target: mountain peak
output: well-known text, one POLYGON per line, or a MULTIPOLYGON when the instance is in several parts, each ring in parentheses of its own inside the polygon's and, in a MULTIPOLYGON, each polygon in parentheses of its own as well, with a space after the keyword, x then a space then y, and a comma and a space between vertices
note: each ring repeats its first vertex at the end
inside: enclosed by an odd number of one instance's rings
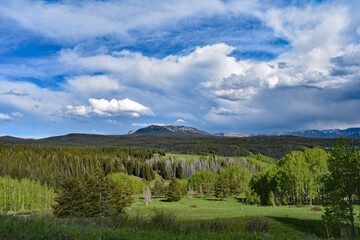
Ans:
POLYGON ((184 135, 203 136, 209 136, 213 135, 209 133, 204 131, 199 130, 195 128, 186 126, 170 125, 150 125, 148 126, 140 129, 134 132, 136 133, 133 134, 142 134, 163 135, 184 135))

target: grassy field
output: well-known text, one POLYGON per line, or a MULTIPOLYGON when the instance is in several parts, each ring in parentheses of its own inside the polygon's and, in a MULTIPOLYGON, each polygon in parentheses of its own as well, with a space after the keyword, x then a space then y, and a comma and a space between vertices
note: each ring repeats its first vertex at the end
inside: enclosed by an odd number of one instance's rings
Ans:
POLYGON ((274 207, 266 206, 246 205, 242 203, 243 198, 230 198, 223 201, 213 198, 205 198, 183 199, 178 202, 168 202, 164 199, 155 199, 146 207, 142 197, 138 196, 132 206, 125 209, 127 224, 122 219, 86 220, 84 225, 84 219, 64 219, 60 220, 53 217, 50 210, 34 211, 35 215, 19 216, 25 213, 18 212, 16 217, 0 215, 0 239, 37 239, 208 239, 305 239, 316 239, 324 236, 324 229, 320 221, 323 211, 313 211, 310 206, 278 206, 274 207), (176 216, 176 224, 168 226, 164 229, 151 225, 154 209, 166 209, 176 216), (269 227, 267 233, 246 233, 246 223, 252 220, 266 220, 269 227), (219 224, 220 230, 215 227, 207 227, 210 223, 214 226, 219 224), (26 231, 20 229, 26 227, 26 231))
POLYGON ((171 210, 185 223, 191 225, 195 225, 202 220, 208 220, 225 222, 231 230, 244 230, 244 221, 256 219, 266 219, 269 224, 269 229, 268 233, 271 235, 293 236, 300 237, 309 234, 315 234, 319 236, 323 235, 324 230, 320 220, 324 211, 315 211, 309 206, 303 206, 299 207, 293 206, 278 206, 274 207, 266 206, 246 205, 242 203, 243 198, 230 198, 223 201, 213 198, 207 198, 183 199, 179 202, 168 202, 163 199, 155 199, 147 206, 143 203, 143 199, 138 197, 132 207, 126 208, 126 212, 132 217, 139 213, 149 217, 153 208, 162 208, 171 210))

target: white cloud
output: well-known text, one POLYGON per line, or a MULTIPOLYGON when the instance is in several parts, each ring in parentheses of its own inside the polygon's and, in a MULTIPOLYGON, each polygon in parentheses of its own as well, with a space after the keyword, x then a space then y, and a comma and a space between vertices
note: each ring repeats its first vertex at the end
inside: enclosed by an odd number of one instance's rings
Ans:
POLYGON ((178 119, 174 122, 182 124, 186 123, 186 121, 182 119, 178 119))
POLYGON ((122 123, 118 121, 109 119, 108 118, 105 122, 115 125, 122 125, 122 123))
POLYGON ((67 93, 59 91, 56 91, 45 88, 40 87, 32 83, 19 81, 11 81, 5 80, 0 78, 0 86, 4 89, 10 89, 6 91, 14 93, 12 94, 0 94, 0 106, 4 106, 11 107, 13 111, 24 112, 35 114, 43 117, 47 116, 48 117, 52 116, 55 112, 61 109, 63 104, 69 102, 72 97, 67 93))
POLYGON ((135 127, 139 127, 142 128, 152 125, 163 126, 167 125, 163 123, 132 123, 131 125, 135 127))
POLYGON ((15 118, 22 118, 24 115, 22 113, 18 112, 15 112, 11 113, 11 116, 15 118))
POLYGON ((25 92, 25 91, 17 89, 12 89, 8 91, 3 93, 3 94, 8 95, 24 96, 28 95, 29 94, 25 92))
POLYGON ((160 59, 148 57, 141 54, 127 51, 117 52, 110 55, 81 56, 81 54, 73 50, 63 50, 61 53, 61 62, 69 68, 77 69, 91 73, 102 72, 116 76, 122 84, 127 84, 132 86, 141 84, 142 88, 158 89, 167 90, 181 86, 185 86, 189 84, 190 79, 192 85, 203 81, 212 78, 216 79, 228 76, 233 73, 242 73, 242 62, 238 63, 235 58, 228 56, 235 48, 222 43, 197 48, 191 53, 185 56, 177 55, 173 55, 160 59))
POLYGON ((13 116, 12 118, 10 115, 2 113, 0 113, 0 120, 13 120, 13 116))
POLYGON ((113 99, 109 101, 104 99, 89 98, 88 100, 91 106, 85 106, 81 105, 79 106, 75 106, 69 105, 65 106, 65 112, 69 114, 83 116, 89 116, 89 114, 93 114, 101 116, 112 116, 121 115, 133 117, 139 117, 142 115, 153 116, 154 114, 151 109, 127 98, 120 100, 113 99))
POLYGON ((43 35, 57 39, 71 39, 76 40, 88 37, 94 37, 113 34, 119 34, 129 39, 128 30, 139 27, 149 28, 156 27, 171 22, 176 22, 181 19, 193 16, 206 16, 233 11, 240 12, 246 9, 250 10, 257 3, 253 1, 243 1, 240 3, 225 3, 219 0, 181 1, 154 1, 145 3, 137 1, 89 1, 72 3, 72 1, 56 2, 48 3, 44 1, 14 0, 0 4, 0 15, 18 22, 22 27, 43 35))
POLYGON ((121 88, 117 80, 110 77, 111 76, 103 75, 98 75, 92 76, 84 75, 82 76, 75 77, 67 80, 67 85, 66 87, 71 91, 86 93, 88 95, 97 92, 102 92, 117 91, 121 89, 121 88))

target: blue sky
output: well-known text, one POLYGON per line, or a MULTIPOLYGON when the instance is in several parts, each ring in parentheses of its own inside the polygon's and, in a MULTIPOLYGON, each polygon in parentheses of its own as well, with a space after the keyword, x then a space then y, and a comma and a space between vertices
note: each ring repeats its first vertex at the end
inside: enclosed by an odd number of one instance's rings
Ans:
POLYGON ((360 126, 360 14, 360 2, 356 0, 342 1, 278 1, 264 0, 222 1, 218 0, 176 1, 167 0, 141 1, 59 1, 13 0, 0 2, 0 134, 36 138, 78 132, 82 133, 121 134, 152 124, 171 124, 191 126, 214 133, 225 132, 264 133, 287 130, 346 128, 360 126))

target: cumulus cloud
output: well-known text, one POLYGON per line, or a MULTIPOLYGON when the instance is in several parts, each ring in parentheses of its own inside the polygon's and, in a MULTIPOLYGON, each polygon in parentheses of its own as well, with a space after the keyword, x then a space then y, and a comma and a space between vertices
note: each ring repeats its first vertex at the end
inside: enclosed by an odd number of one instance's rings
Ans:
POLYGON ((8 114, 0 113, 0 120, 11 120, 14 118, 12 117, 8 114))
POLYGON ((10 114, 0 113, 0 120, 14 120, 14 119, 23 117, 23 114, 19 112, 14 112, 10 114))
POLYGON ((65 106, 65 112, 69 114, 83 116, 89 116, 89 114, 94 114, 100 116, 112 116, 121 115, 133 117, 140 117, 140 115, 153 116, 154 114, 151 109, 127 98, 120 100, 113 99, 109 101, 104 99, 100 99, 90 98, 88 100, 91 106, 85 106, 81 105, 79 106, 75 106, 69 105, 65 106))
POLYGON ((221 43, 197 48, 188 55, 171 55, 161 59, 144 56, 140 53, 127 51, 115 52, 110 55, 106 55, 102 54, 93 56, 83 56, 75 50, 63 50, 60 57, 62 62, 69 68, 74 68, 91 73, 102 72, 116 76, 125 84, 145 87, 149 89, 157 89, 168 90, 178 86, 183 87, 189 85, 189 78, 193 79, 191 84, 198 83, 210 78, 216 79, 228 76, 232 73, 240 73, 242 70, 234 57, 227 56, 234 50, 234 47, 221 43))

